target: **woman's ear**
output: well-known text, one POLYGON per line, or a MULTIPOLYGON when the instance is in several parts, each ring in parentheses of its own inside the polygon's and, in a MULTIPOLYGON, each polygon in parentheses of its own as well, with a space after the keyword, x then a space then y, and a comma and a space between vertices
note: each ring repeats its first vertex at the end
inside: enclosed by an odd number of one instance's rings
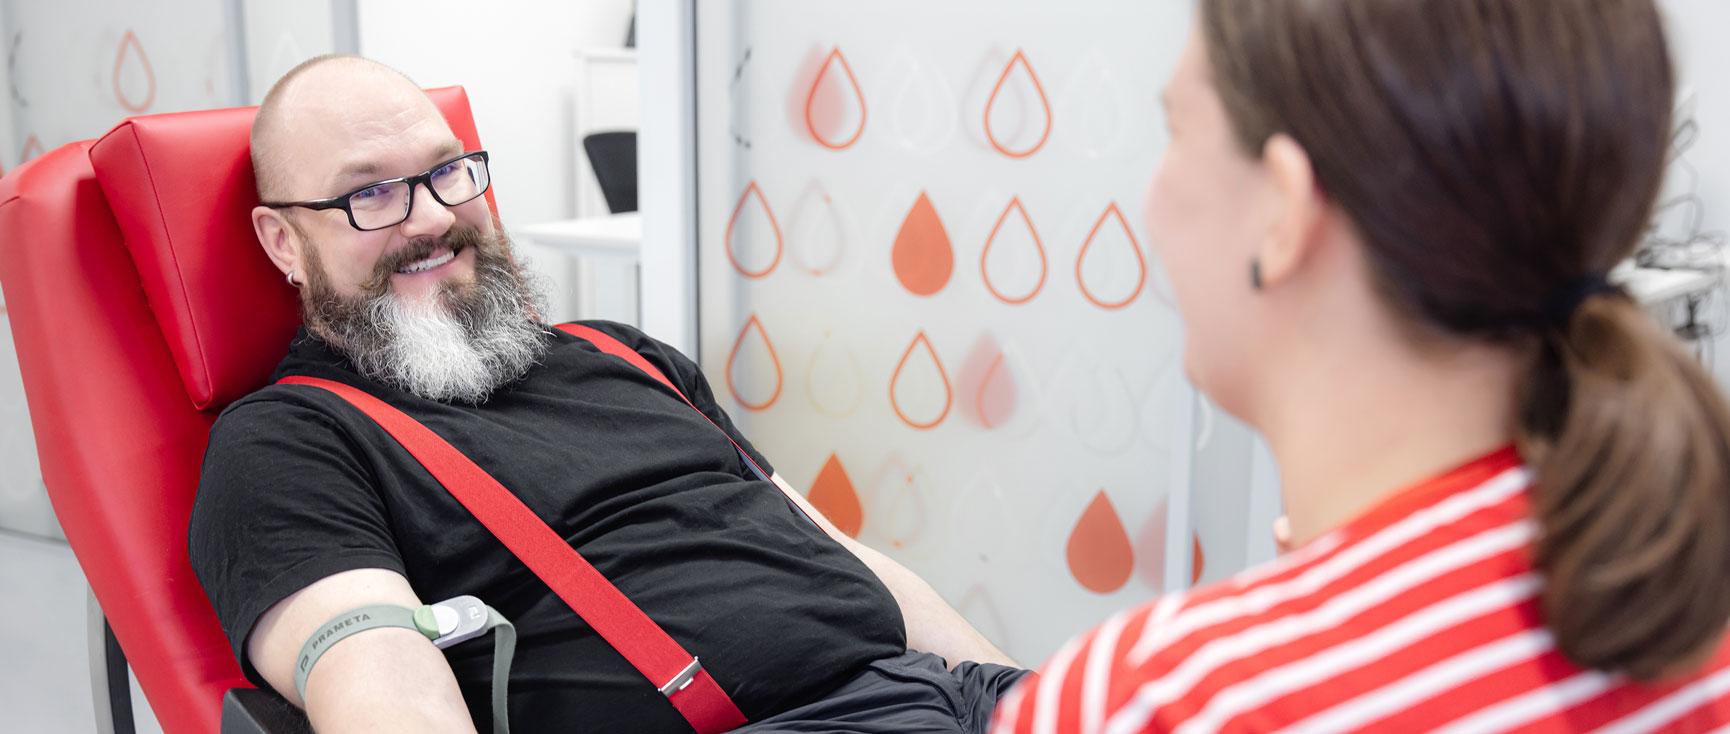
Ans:
POLYGON ((1275 134, 1265 143, 1262 154, 1262 163, 1272 184, 1275 211, 1258 252, 1258 260, 1262 286, 1270 289, 1294 274, 1317 245, 1325 214, 1326 202, 1316 181, 1311 161, 1306 151, 1292 138, 1284 134, 1275 134))

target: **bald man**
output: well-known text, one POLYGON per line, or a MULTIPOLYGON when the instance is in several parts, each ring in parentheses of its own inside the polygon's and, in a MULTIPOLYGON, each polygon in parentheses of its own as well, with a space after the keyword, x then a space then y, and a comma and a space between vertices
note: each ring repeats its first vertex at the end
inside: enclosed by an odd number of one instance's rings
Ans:
MULTIPOLYGON (((304 321, 275 377, 312 376, 352 385, 423 422, 508 488, 698 659, 750 720, 744 731, 967 732, 983 730, 996 698, 1022 673, 913 573, 841 533, 777 475, 757 481, 716 425, 771 474, 772 470, 716 403, 700 369, 687 357, 625 325, 587 324, 628 345, 672 380, 705 416, 628 364, 541 322, 542 298, 482 196, 491 182, 487 154, 465 149, 419 87, 391 69, 354 57, 320 57, 293 70, 270 90, 253 126, 252 152, 262 204, 251 212, 258 243, 299 292, 304 321)), ((465 594, 476 596, 514 622, 521 642, 510 675, 510 722, 521 731, 689 732, 669 702, 492 536, 378 425, 332 393, 277 384, 225 409, 213 428, 189 534, 191 558, 247 676, 303 707, 318 732, 471 732, 490 719, 491 645, 480 640, 441 650, 415 630, 387 626, 360 632, 327 649, 297 692, 294 673, 302 646, 336 615, 369 604, 412 607, 465 594)))

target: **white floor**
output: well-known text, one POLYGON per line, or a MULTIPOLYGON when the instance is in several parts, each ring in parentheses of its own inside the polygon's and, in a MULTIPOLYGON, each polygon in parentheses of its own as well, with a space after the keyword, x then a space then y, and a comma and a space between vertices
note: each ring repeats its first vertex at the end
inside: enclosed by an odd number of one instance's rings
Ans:
MULTIPOLYGON (((86 635, 87 586, 73 555, 65 543, 0 530, 0 609, 10 610, 0 628, 0 730, 18 734, 93 734, 97 731, 89 671, 86 635)), ((133 706, 138 734, 160 734, 161 729, 133 682, 133 706)))

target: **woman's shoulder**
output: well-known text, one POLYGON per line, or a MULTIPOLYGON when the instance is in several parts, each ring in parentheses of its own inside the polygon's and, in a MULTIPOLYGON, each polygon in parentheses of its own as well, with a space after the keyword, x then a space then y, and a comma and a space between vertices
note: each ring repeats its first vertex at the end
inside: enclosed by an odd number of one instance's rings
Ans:
POLYGON ((1382 688, 1404 675, 1445 660, 1511 628, 1529 629, 1541 582, 1524 561, 1530 538, 1519 530, 1495 532, 1474 541, 1384 528, 1379 534, 1330 533, 1287 555, 1208 586, 1150 601, 1118 614, 1063 647, 1040 671, 1040 676, 1000 707, 998 732, 1031 731, 1034 720, 1070 722, 1058 731, 1168 731, 1195 719, 1209 724, 1203 731, 1246 717, 1290 723, 1382 688))

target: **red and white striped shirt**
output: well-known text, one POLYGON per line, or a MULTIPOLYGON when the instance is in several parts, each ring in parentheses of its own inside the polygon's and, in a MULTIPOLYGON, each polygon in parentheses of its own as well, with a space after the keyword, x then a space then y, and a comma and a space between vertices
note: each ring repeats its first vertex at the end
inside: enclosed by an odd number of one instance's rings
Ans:
POLYGON ((1538 599, 1543 580, 1530 563, 1530 547, 1539 529, 1529 511, 1530 473, 1510 448, 1396 494, 1365 514, 1286 557, 1210 587, 1158 600, 1116 616, 1055 653, 1039 674, 1007 696, 997 710, 991 734, 1279 732, 1283 734, 1338 732, 1587 732, 1617 734, 1658 732, 1730 734, 1730 645, 1720 651, 1700 673, 1655 687, 1575 666, 1563 657, 1542 620, 1538 599))

